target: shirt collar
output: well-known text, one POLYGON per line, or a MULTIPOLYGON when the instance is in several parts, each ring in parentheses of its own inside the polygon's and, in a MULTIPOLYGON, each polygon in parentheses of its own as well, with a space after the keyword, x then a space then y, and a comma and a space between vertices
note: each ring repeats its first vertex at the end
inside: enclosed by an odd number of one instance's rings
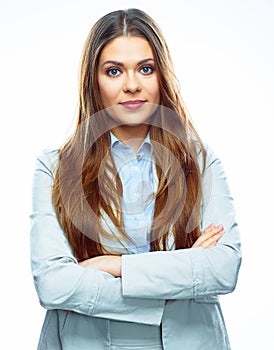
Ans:
MULTIPOLYGON (((145 152, 145 150, 151 150, 152 146, 150 138, 150 133, 148 132, 142 143, 139 148, 137 152, 135 153, 145 152)), ((110 148, 112 149, 118 145, 120 145, 123 147, 128 147, 124 144, 110 131, 110 148)))

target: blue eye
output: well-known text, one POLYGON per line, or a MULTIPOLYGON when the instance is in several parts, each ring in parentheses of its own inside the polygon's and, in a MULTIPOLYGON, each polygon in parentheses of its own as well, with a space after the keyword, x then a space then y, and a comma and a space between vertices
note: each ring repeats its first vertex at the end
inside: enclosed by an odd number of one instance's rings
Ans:
POLYGON ((154 68, 150 66, 145 66, 141 68, 141 72, 146 75, 152 74, 154 70, 154 68))
POLYGON ((119 73, 121 73, 119 69, 115 68, 112 68, 107 70, 107 75, 108 75, 112 77, 116 77, 117 76, 121 74, 119 73))

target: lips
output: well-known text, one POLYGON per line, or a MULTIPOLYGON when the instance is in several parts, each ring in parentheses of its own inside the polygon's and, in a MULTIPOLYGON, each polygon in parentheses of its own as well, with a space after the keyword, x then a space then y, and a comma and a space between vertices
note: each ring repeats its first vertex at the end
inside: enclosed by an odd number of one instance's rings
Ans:
POLYGON ((120 103, 126 108, 131 110, 135 110, 142 107, 146 101, 142 100, 130 100, 120 103))

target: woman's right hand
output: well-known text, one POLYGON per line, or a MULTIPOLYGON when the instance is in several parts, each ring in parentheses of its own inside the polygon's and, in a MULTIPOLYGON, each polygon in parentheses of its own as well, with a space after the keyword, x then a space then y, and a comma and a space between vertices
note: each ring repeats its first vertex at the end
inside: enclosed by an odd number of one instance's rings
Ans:
POLYGON ((98 256, 91 258, 87 259, 81 262, 79 262, 79 265, 83 267, 89 267, 111 274, 116 277, 121 277, 121 256, 113 255, 100 255, 102 256, 98 256))
POLYGON ((206 248, 210 248, 216 245, 217 243, 224 234, 225 232, 223 226, 223 225, 214 226, 216 225, 212 224, 211 225, 207 227, 193 245, 192 248, 199 247, 206 248))

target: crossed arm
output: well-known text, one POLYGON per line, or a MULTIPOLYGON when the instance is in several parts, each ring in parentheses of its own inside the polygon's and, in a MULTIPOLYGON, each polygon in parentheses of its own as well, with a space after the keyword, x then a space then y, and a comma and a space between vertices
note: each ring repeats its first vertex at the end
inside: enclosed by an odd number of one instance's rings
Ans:
MULTIPOLYGON (((106 272, 116 277, 122 277, 121 260, 122 260, 121 256, 115 255, 103 255, 99 256, 85 260, 78 264, 84 267, 90 267, 100 271, 106 272)), ((205 249, 210 248, 216 245, 219 240, 224 234, 224 229, 222 225, 217 225, 212 224, 207 227, 193 245, 192 248, 201 247, 205 249)))
POLYGON ((194 244, 191 249, 180 249, 172 251, 160 251, 142 254, 106 255, 87 260, 79 264, 74 255, 63 231, 57 221, 54 209, 51 201, 53 173, 58 157, 57 151, 46 151, 38 159, 33 181, 33 210, 31 216, 32 223, 30 239, 32 271, 37 292, 41 305, 48 309, 64 309, 91 316, 147 324, 160 324, 165 306, 165 300, 190 299, 199 298, 210 295, 218 295, 232 292, 236 285, 241 259, 239 231, 235 218, 233 202, 220 161, 212 153, 208 152, 207 166, 203 178, 203 200, 201 208, 201 226, 204 231, 194 244), (220 226, 210 225, 211 222, 222 223, 224 229, 220 226))

